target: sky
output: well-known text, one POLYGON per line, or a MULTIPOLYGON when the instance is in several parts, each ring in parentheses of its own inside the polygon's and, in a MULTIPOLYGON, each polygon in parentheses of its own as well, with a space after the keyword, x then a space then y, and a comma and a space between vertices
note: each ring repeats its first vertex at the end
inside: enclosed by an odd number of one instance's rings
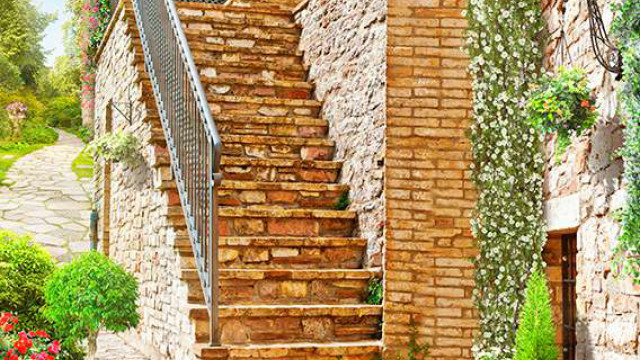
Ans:
POLYGON ((58 19, 47 28, 45 37, 43 41, 43 46, 45 50, 50 51, 47 57, 47 65, 52 66, 56 57, 64 54, 63 36, 62 25, 70 15, 65 12, 65 7, 64 7, 66 0, 34 0, 33 3, 43 11, 49 13, 57 12, 58 19))

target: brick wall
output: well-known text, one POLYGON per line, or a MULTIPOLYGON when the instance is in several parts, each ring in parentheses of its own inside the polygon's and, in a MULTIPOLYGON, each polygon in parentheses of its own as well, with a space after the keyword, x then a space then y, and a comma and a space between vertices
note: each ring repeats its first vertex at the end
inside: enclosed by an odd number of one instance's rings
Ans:
POLYGON ((430 359, 470 359, 473 332, 477 325, 471 300, 473 268, 469 260, 476 253, 469 227, 470 212, 476 195, 469 179, 470 145, 465 133, 471 114, 471 81, 466 72, 468 60, 460 48, 463 44, 466 24, 460 13, 466 6, 465 0, 389 0, 388 37, 388 69, 385 194, 387 205, 387 241, 385 262, 386 290, 384 321, 384 340, 388 354, 394 358, 396 349, 407 342, 412 317, 418 326, 419 340, 431 343, 430 359))

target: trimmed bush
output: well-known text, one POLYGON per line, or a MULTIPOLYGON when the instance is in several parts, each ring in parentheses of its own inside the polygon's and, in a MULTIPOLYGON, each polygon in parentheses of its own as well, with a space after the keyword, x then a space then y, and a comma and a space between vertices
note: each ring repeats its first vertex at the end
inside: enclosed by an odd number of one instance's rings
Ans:
POLYGON ((558 349, 555 343, 556 329, 553 320, 551 301, 546 276, 542 271, 536 271, 531 276, 527 283, 526 297, 524 305, 520 314, 519 326, 516 335, 516 353, 515 360, 557 360, 559 355, 558 349))
POLYGON ((88 360, 94 360, 97 349, 97 337, 100 331, 105 330, 116 332, 121 332, 138 325, 140 318, 137 312, 138 286, 136 279, 121 267, 105 256, 96 252, 90 252, 79 257, 55 272, 47 284, 45 291, 46 307, 45 314, 54 322, 55 328, 77 342, 88 338, 89 345, 88 360))
POLYGON ((42 114, 42 118, 46 120, 50 126, 54 127, 67 129, 80 127, 82 124, 82 117, 80 101, 78 97, 70 96, 61 96, 53 99, 47 103, 47 107, 42 114))
POLYGON ((41 246, 30 243, 31 238, 27 236, 19 236, 9 231, 0 231, 0 311, 8 311, 20 316, 20 326, 27 328, 42 328, 46 320, 41 310, 44 305, 44 289, 47 277, 55 270, 55 264, 51 256, 41 246))

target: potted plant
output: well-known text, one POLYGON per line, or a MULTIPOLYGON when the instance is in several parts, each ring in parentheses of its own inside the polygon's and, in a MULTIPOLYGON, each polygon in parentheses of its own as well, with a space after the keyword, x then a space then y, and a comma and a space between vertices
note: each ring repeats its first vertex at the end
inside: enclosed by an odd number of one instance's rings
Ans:
POLYGON ((568 69, 564 67, 560 67, 556 75, 546 74, 542 76, 538 86, 534 90, 527 104, 527 109, 529 113, 529 119, 532 125, 547 134, 557 134, 557 145, 556 154, 562 154, 566 148, 570 145, 572 136, 579 136, 586 130, 593 126, 598 116, 595 105, 595 100, 589 87, 587 78, 584 70, 577 68, 568 69))
POLYGON ((90 152, 102 158, 106 161, 111 161, 128 165, 133 167, 139 165, 143 160, 139 151, 140 145, 138 139, 133 135, 119 130, 115 132, 106 134, 96 138, 89 144, 88 149, 90 152))

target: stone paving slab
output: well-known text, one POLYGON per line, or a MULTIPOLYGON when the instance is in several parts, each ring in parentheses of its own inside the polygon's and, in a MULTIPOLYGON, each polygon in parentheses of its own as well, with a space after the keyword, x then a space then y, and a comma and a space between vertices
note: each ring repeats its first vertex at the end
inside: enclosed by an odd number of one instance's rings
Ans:
POLYGON ((72 170, 72 163, 85 146, 81 140, 63 131, 58 131, 60 135, 59 141, 54 145, 39 150, 18 159, 7 174, 7 183, 12 184, 8 187, 0 187, 0 228, 10 230, 22 234, 31 234, 37 242, 44 246, 58 261, 65 262, 71 260, 73 256, 89 250, 89 228, 91 205, 89 198, 91 184, 89 179, 79 180, 72 170))
POLYGON ((107 333, 99 334, 98 343, 98 351, 96 355, 96 360, 149 360, 148 358, 142 355, 134 348, 130 346, 123 340, 115 334, 107 333))

